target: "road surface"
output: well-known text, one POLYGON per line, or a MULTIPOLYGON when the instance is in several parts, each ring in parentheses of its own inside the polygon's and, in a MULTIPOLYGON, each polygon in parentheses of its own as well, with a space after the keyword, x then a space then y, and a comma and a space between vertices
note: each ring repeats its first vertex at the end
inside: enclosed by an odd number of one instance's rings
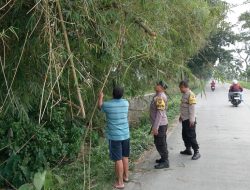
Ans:
POLYGON ((171 132, 168 138, 168 143, 170 155, 170 169, 158 170, 153 169, 155 159, 158 158, 157 151, 153 150, 145 155, 145 159, 136 167, 136 171, 132 174, 130 183, 126 185, 126 190, 250 190, 250 91, 245 89, 244 96, 244 103, 237 107, 232 107, 227 98, 228 85, 218 84, 215 92, 212 92, 208 86, 206 90, 206 97, 198 97, 197 112, 198 123, 197 128, 197 139, 200 145, 201 158, 196 161, 192 161, 190 156, 179 155, 179 151, 184 149, 181 134, 181 128, 180 124, 171 132))

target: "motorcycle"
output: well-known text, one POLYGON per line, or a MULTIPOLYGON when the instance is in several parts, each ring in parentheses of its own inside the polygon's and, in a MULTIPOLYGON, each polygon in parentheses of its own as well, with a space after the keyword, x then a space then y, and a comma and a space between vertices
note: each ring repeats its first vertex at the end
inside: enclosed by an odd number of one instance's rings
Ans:
POLYGON ((239 107, 238 106, 242 101, 241 97, 241 93, 237 92, 234 92, 231 96, 231 102, 235 107, 239 107))
POLYGON ((211 90, 214 91, 215 91, 215 86, 211 86, 211 90))

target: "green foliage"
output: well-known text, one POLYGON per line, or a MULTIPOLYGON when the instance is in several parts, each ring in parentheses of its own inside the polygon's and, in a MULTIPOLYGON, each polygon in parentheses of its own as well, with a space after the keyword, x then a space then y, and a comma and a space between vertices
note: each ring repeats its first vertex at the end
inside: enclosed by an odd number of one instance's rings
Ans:
POLYGON ((238 58, 244 66, 245 69, 242 69, 243 73, 242 71, 240 78, 241 77, 242 80, 250 80, 249 72, 250 66, 250 37, 249 33, 250 29, 250 12, 248 11, 249 12, 242 13, 239 18, 239 22, 241 25, 242 29, 239 35, 238 34, 238 39, 237 39, 239 43, 244 45, 242 45, 236 49, 236 53, 238 54, 238 58))
MULTIPOLYGON (((131 160, 133 161, 137 160, 144 151, 149 150, 150 147, 153 143, 152 135, 149 135, 149 131, 151 127, 148 120, 142 118, 141 123, 137 125, 140 125, 138 126, 134 126, 131 131, 131 160)), ((149 117, 147 116, 146 116, 147 118, 149 117)))
POLYGON ((18 190, 43 190, 41 189, 48 190, 56 189, 54 188, 63 185, 64 182, 61 177, 57 175, 52 173, 52 171, 46 171, 46 170, 42 172, 43 173, 39 172, 35 173, 33 180, 33 183, 29 183, 23 184, 20 188, 19 186, 18 190))
POLYGON ((250 89, 250 82, 240 81, 240 83, 243 88, 250 89))
POLYGON ((247 78, 248 82, 250 82, 250 68, 248 68, 245 73, 245 77, 247 78))
POLYGON ((40 190, 41 190, 44 185, 46 175, 46 171, 42 172, 44 173, 36 173, 34 176, 33 182, 35 189, 40 190))
POLYGON ((17 189, 19 190, 34 190, 34 186, 31 184, 24 184, 19 188, 17 189))
MULTIPOLYGON (((206 44, 207 38, 219 22, 224 8, 221 4, 211 5, 202 0, 196 1, 170 1, 166 2, 162 0, 149 2, 131 1, 119 2, 99 0, 88 2, 63 0, 62 4, 64 17, 67 22, 67 27, 71 48, 74 54, 75 65, 80 74, 79 78, 84 99, 86 110, 91 109, 96 97, 92 95, 98 91, 102 81, 110 67, 114 68, 107 85, 107 90, 111 88, 114 80, 125 85, 128 94, 135 95, 146 89, 144 83, 153 84, 155 76, 159 71, 163 72, 162 76, 168 80, 179 80, 183 71, 191 74, 191 72, 185 69, 185 62, 206 44), (134 21, 138 18, 156 33, 156 39, 148 34, 134 21), (77 7, 86 7, 81 9, 77 7)), ((39 4, 30 12, 34 5, 32 0, 21 0, 13 6, 13 11, 8 12, 8 18, 0 25, 3 29, 11 27, 16 28, 16 33, 19 39, 17 44, 17 40, 13 32, 8 34, 10 38, 6 39, 6 43, 11 51, 8 51, 4 44, 0 44, 6 48, 5 57, 8 66, 4 70, 8 82, 13 78, 13 72, 16 68, 20 57, 25 39, 26 32, 35 29, 28 39, 25 48, 12 90, 3 108, 9 113, 16 114, 21 119, 29 119, 29 112, 38 111, 40 99, 55 101, 61 100, 49 94, 52 87, 55 92, 77 103, 77 98, 74 94, 75 90, 69 66, 64 64, 68 57, 64 45, 64 40, 59 21, 53 17, 57 11, 55 3, 45 1, 39 4), (46 76, 44 96, 41 98, 44 80, 46 76), (48 7, 47 12, 40 12, 48 7), (46 23, 47 18, 51 24, 46 23), (65 71, 59 76, 60 71, 65 71), (55 81, 58 76, 60 81, 55 81), (50 73, 46 74, 48 68, 50 73), (65 70, 61 69, 65 66, 65 70)), ((0 96, 3 101, 7 93, 7 87, 4 82, 4 78, 0 77, 2 86, 0 96)), ((73 110, 75 115, 78 110, 73 110)))
POLYGON ((246 13, 242 13, 239 18, 239 21, 242 22, 243 22, 242 28, 247 29, 249 29, 250 27, 250 12, 244 12, 246 13))
POLYGON ((199 51, 199 53, 192 58, 188 63, 188 65, 192 71, 198 78, 207 80, 213 76, 216 78, 220 79, 233 73, 231 72, 237 71, 236 67, 235 67, 233 55, 233 51, 225 49, 225 46, 229 46, 232 44, 234 44, 237 38, 236 34, 232 31, 232 27, 229 23, 225 22, 221 22, 218 28, 215 29, 209 38, 205 47, 199 51), (217 67, 214 67, 216 64, 217 61, 218 63, 217 67), (231 65, 233 70, 229 69, 231 65), (215 72, 215 68, 217 69, 215 72))
MULTIPOLYGON (((1 154, 1 163, 7 159, 6 164, 1 164, 0 169, 0 174, 17 186, 19 186, 24 183, 31 180, 36 171, 41 171, 46 168, 51 167, 59 163, 62 159, 66 161, 75 158, 75 155, 79 152, 83 130, 73 121, 67 120, 65 116, 66 109, 62 107, 55 110, 56 112, 50 120, 51 121, 42 125, 37 125, 32 122, 28 122, 16 121, 10 118, 7 120, 3 118, 0 119, 1 135, 4 138, 1 138, 0 143, 1 147, 7 147, 0 150, 1 154), (13 131, 13 136, 8 136, 8 131, 13 131)), ((3 181, 1 181, 1 186, 3 186, 3 181)))
POLYGON ((179 112, 179 106, 181 98, 181 96, 182 95, 178 94, 174 96, 169 99, 168 108, 168 110, 167 115, 169 120, 172 121, 175 119, 179 112))

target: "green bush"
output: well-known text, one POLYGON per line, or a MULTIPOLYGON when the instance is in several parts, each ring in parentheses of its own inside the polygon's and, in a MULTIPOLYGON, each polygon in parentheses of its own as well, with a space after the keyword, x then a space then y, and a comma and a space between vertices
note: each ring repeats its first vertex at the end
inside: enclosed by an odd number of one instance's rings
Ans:
POLYGON ((250 89, 250 82, 248 82, 240 81, 240 85, 241 84, 243 88, 250 89))
MULTIPOLYGON (((7 147, 0 150, 1 159, 1 163, 6 162, 0 166, 0 174, 13 183, 17 187, 32 180, 34 175, 38 171, 42 171, 46 168, 52 167, 58 164, 62 159, 67 160, 73 159, 79 151, 81 142, 81 137, 83 133, 83 129, 78 126, 72 121, 68 121, 65 117, 66 109, 63 107, 57 109, 51 120, 43 125, 38 125, 31 121, 29 122, 16 121, 12 118, 0 118, 0 136, 1 134, 0 147, 7 147), (10 131, 13 131, 13 137, 10 137, 10 131), (35 136, 31 139, 30 139, 33 135, 35 136)), ((4 186, 3 181, 0 181, 0 186, 4 186)))

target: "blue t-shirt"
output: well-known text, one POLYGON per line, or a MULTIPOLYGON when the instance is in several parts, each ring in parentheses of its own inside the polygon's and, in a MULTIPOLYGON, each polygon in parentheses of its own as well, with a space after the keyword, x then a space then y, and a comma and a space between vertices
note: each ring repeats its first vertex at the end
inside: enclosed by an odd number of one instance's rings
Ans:
POLYGON ((128 112, 129 104, 127 100, 123 99, 113 99, 109 101, 103 103, 102 108, 102 110, 105 114, 106 112, 107 125, 106 134, 108 139, 111 140, 125 140, 129 138, 130 137, 129 132, 128 116, 128 112))

